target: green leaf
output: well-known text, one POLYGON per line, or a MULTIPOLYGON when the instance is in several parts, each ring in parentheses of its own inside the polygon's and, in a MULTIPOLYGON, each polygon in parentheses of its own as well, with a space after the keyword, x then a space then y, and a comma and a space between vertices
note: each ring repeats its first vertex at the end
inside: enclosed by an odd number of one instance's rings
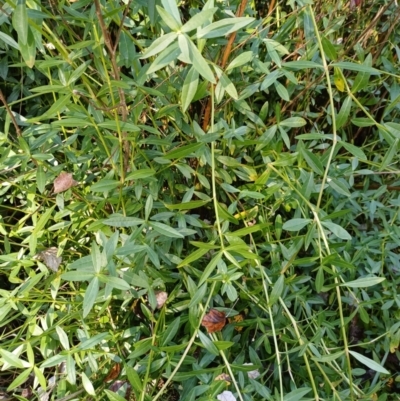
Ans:
POLYGON ((110 401, 126 401, 126 398, 123 397, 115 392, 112 391, 107 389, 102 390, 104 391, 110 401))
POLYGON ((170 160, 175 159, 180 159, 187 156, 191 155, 198 150, 204 146, 204 144, 202 143, 193 143, 191 144, 182 146, 175 149, 166 154, 162 155, 164 156, 162 157, 170 160))
POLYGON ((125 183, 127 181, 142 179, 150 177, 156 174, 156 171, 152 169, 141 169, 139 170, 133 171, 128 174, 125 179, 125 183))
MULTIPOLYGON (((126 365, 125 367, 127 374, 128 379, 133 388, 137 393, 141 393, 143 390, 143 385, 141 380, 137 372, 133 367, 126 365)), ((174 321, 179 320, 179 317, 174 321)), ((172 325, 168 326, 171 327, 172 325)))
MULTIPOLYGON (((82 343, 77 346, 77 350, 80 351, 91 349, 92 349, 98 344, 104 340, 109 339, 111 334, 107 332, 103 332, 95 335, 83 341, 82 342, 82 343)), ((45 364, 42 364, 42 367, 44 367, 45 364)), ((56 365, 52 365, 50 366, 55 366, 56 365)), ((45 365, 48 367, 50 367, 49 366, 45 365)))
POLYGON ((82 382, 83 386, 86 391, 89 395, 95 396, 96 394, 92 383, 83 371, 81 372, 82 382))
POLYGON ((168 65, 172 62, 177 60, 178 56, 180 55, 181 51, 178 46, 178 42, 174 43, 173 43, 164 50, 158 56, 153 62, 147 71, 147 74, 151 74, 168 65))
POLYGON ((328 181, 328 185, 338 193, 345 196, 350 197, 351 195, 348 188, 344 183, 337 179, 333 178, 328 178, 327 183, 328 181))
POLYGON ((83 303, 83 318, 84 318, 88 315, 94 304, 96 300, 99 290, 99 280, 97 276, 93 277, 88 286, 85 292, 83 303))
POLYGON ((46 210, 45 213, 43 213, 36 225, 32 233, 35 235, 36 235, 43 229, 50 218, 56 206, 54 205, 46 210))
POLYGON ((11 366, 22 369, 26 367, 23 361, 20 359, 14 354, 4 349, 0 349, 0 353, 4 361, 5 362, 9 364, 11 366))
POLYGON ((193 262, 199 259, 208 252, 209 252, 209 249, 205 249, 201 248, 193 252, 188 255, 183 261, 179 263, 177 267, 181 267, 189 265, 193 262))
POLYGON ((344 69, 355 71, 365 72, 370 74, 373 75, 380 75, 381 73, 382 72, 374 68, 367 66, 363 64, 359 64, 350 62, 338 62, 336 63, 332 63, 331 66, 338 67, 344 69))
POLYGON ((251 51, 247 51, 240 54, 231 61, 228 66, 227 66, 225 71, 227 72, 233 69, 241 66, 248 63, 253 59, 254 55, 255 54, 251 51))
POLYGON ((283 397, 283 401, 298 401, 302 400, 304 396, 312 390, 313 389, 306 387, 302 387, 304 388, 299 388, 294 390, 287 394, 283 397))
POLYGON ((242 17, 238 17, 236 18, 229 18, 218 21, 198 30, 197 37, 200 38, 213 38, 222 37, 238 30, 246 26, 255 20, 254 18, 242 17))
POLYGON ((164 9, 156 4, 157 11, 164 22, 174 33, 178 33, 180 31, 181 27, 181 23, 176 21, 174 17, 164 9))
POLYGON ((210 202, 210 200, 194 200, 196 201, 185 202, 178 204, 166 204, 164 205, 167 209, 172 210, 187 210, 196 209, 200 208, 210 202))
POLYGON ((312 61, 304 60, 298 60, 296 61, 292 61, 283 63, 282 66, 286 68, 297 70, 307 69, 309 68, 313 68, 324 69, 323 65, 312 61))
POLYGON ((201 75, 208 81, 212 83, 216 83, 214 75, 207 62, 203 57, 200 52, 186 34, 181 35, 182 41, 185 41, 188 49, 189 49, 189 58, 194 67, 200 75, 201 75))
POLYGON ((142 224, 146 221, 145 220, 134 217, 127 217, 117 214, 113 214, 107 219, 103 220, 103 224, 114 227, 132 227, 137 226, 142 224))
POLYGON ((288 92, 287 90, 280 82, 276 81, 275 83, 274 81, 274 85, 278 94, 282 99, 286 101, 290 101, 290 97, 288 92))
POLYGON ((274 305, 281 296, 283 292, 284 286, 284 278, 285 278, 283 274, 281 274, 278 279, 273 285, 273 287, 269 298, 269 302, 268 306, 271 307, 274 305))
POLYGON ((334 223, 330 222, 322 221, 321 224, 329 230, 339 238, 345 240, 351 240, 352 238, 350 234, 344 229, 340 226, 334 223))
POLYGON ((28 120, 29 122, 34 123, 48 118, 53 117, 57 114, 61 114, 68 105, 70 105, 71 101, 71 96, 72 95, 68 94, 57 99, 52 105, 45 113, 38 117, 32 118, 28 120))
POLYGON ((178 316, 173 322, 169 324, 167 328, 162 335, 161 341, 160 342, 161 346, 167 346, 175 337, 176 333, 177 333, 180 326, 180 317, 178 316))
POLYGON ((219 83, 229 95, 232 98, 236 100, 238 99, 238 94, 236 89, 234 85, 231 80, 230 80, 226 74, 222 73, 220 77, 220 79, 219 83))
POLYGON ((348 95, 342 105, 341 109, 336 117, 336 128, 339 129, 345 125, 349 117, 352 105, 352 98, 348 95))
POLYGON ((207 9, 204 9, 200 12, 196 14, 191 18, 182 26, 181 31, 181 32, 186 33, 191 31, 199 27, 208 21, 214 14, 214 13, 219 9, 215 7, 207 9))
POLYGON ((157 222, 149 222, 149 226, 151 227, 160 234, 167 237, 172 238, 184 238, 184 235, 183 235, 175 229, 165 224, 157 222))
POLYGON ((370 369, 374 370, 377 372, 385 374, 390 374, 390 372, 388 371, 383 367, 372 359, 368 358, 361 354, 357 352, 349 350, 349 352, 353 357, 366 366, 370 369))
POLYGON ((205 283, 199 287, 196 291, 191 300, 188 306, 190 308, 200 303, 206 294, 207 290, 207 283, 205 283))
POLYGON ((218 252, 212 259, 208 264, 204 270, 202 275, 199 281, 198 286, 202 285, 214 271, 217 264, 221 259, 222 257, 222 253, 220 252, 218 252))
POLYGON ((280 122, 279 125, 281 126, 293 128, 301 127, 306 125, 307 124, 306 120, 300 117, 291 117, 287 119, 280 122))
POLYGON ((312 219, 296 218, 295 218, 285 222, 282 227, 284 230, 289 231, 298 231, 305 227, 307 225, 312 222, 312 219))
POLYGON ((187 75, 183 84, 181 96, 182 110, 184 112, 187 110, 194 97, 196 93, 199 81, 199 74, 197 70, 192 66, 189 71, 187 75))
POLYGON ((176 32, 171 32, 169 33, 164 35, 156 39, 145 52, 140 58, 145 59, 157 54, 164 50, 167 47, 179 36, 176 32))
POLYGON ((120 185, 120 182, 115 180, 105 179, 101 179, 101 180, 94 184, 90 187, 91 192, 102 192, 100 193, 108 192, 115 189, 116 188, 120 185))
POLYGON ((11 391, 16 388, 21 386, 24 382, 25 383, 31 373, 32 369, 33 368, 30 368, 25 370, 17 376, 7 388, 7 391, 11 391))
POLYGON ((322 37, 321 39, 324 52, 328 58, 332 61, 337 59, 337 53, 335 48, 331 42, 326 37, 322 37))
POLYGON ((14 10, 12 18, 12 24, 18 35, 18 41, 19 45, 26 45, 28 40, 28 36, 29 26, 27 9, 26 4, 26 0, 17 0, 17 4, 14 10))
POLYGON ((118 277, 117 277, 106 275, 100 274, 102 275, 98 275, 99 280, 104 283, 110 285, 111 287, 126 291, 130 290, 130 285, 124 280, 118 277))
POLYGON ((322 176, 324 172, 323 166, 319 158, 311 152, 304 148, 301 148, 300 153, 301 151, 301 154, 304 158, 307 163, 311 168, 314 172, 322 176))
POLYGON ((175 0, 161 0, 161 2, 164 8, 169 15, 171 15, 179 26, 182 26, 181 20, 178 7, 175 0))
POLYGON ((41 194, 44 192, 46 184, 46 175, 42 166, 40 164, 37 169, 36 176, 36 180, 37 186, 41 194))
POLYGON ((363 277, 356 280, 340 284, 340 286, 344 286, 354 288, 365 288, 373 286, 378 284, 384 281, 386 279, 383 277, 377 277, 374 276, 370 277, 363 277))
POLYGON ((383 159, 379 168, 379 171, 385 170, 387 167, 391 162, 394 156, 397 154, 398 150, 399 139, 397 137, 394 142, 386 153, 383 159))
POLYGON ((0 41, 2 41, 6 44, 20 51, 18 43, 11 37, 3 32, 0 32, 0 41))
POLYGON ((217 356, 219 355, 219 351, 210 338, 201 331, 198 331, 198 335, 201 342, 203 346, 206 350, 212 354, 217 356))

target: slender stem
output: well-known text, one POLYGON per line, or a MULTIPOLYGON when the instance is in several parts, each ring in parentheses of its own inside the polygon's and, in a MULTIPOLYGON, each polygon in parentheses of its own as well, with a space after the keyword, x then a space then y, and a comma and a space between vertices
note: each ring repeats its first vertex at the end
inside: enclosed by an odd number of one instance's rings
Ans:
MULTIPOLYGON (((332 87, 330 79, 329 70, 324 51, 320 35, 312 7, 309 4, 307 7, 311 16, 320 52, 326 78, 332 121, 332 145, 327 162, 323 178, 321 183, 321 187, 317 202, 316 209, 313 210, 314 218, 317 224, 325 245, 327 253, 330 254, 330 249, 319 218, 318 213, 321 203, 325 185, 337 142, 337 138, 336 119, 332 87)), ((343 308, 339 284, 339 280, 336 274, 335 274, 334 279, 336 286, 336 293, 339 311, 342 335, 348 370, 350 385, 350 395, 351 399, 354 399, 354 393, 352 379, 352 370, 347 338, 346 327, 344 320, 343 308)), ((332 265, 334 273, 336 272, 336 268, 332 265)))
MULTIPOLYGON (((211 167, 212 181, 213 201, 216 219, 217 228, 220 239, 221 247, 222 251, 224 248, 224 243, 223 238, 220 221, 218 211, 218 204, 216 187, 215 168, 215 141, 212 141, 211 146, 211 167)), ((214 86, 212 86, 211 91, 211 132, 213 132, 214 126, 214 86)))
POLYGON ((2 91, 0 89, 0 99, 6 109, 6 110, 10 117, 16 131, 18 137, 21 137, 22 135, 21 131, 13 114, 4 96, 2 91))

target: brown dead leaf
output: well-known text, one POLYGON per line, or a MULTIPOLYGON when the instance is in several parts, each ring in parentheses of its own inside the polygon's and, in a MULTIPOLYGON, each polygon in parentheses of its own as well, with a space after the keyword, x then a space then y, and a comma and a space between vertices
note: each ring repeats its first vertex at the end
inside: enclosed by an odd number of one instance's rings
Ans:
POLYGON ((121 369, 121 367, 119 363, 115 363, 104 380, 106 382, 108 382, 114 380, 119 376, 121 369))
POLYGON ((159 291, 155 293, 155 295, 157 303, 157 309, 161 309, 165 303, 168 297, 168 293, 164 291, 159 291))
POLYGON ((221 381, 225 381, 227 385, 231 384, 231 378, 228 374, 224 373, 221 374, 215 377, 215 380, 221 381))
POLYGON ((53 194, 57 194, 65 191, 74 186, 78 184, 78 182, 74 180, 72 175, 71 173, 61 172, 59 176, 54 180, 53 184, 54 188, 53 190, 53 194))
POLYGON ((205 327, 206 327, 208 333, 212 333, 215 332, 223 330, 221 329, 225 326, 226 320, 226 314, 223 312, 219 311, 215 309, 211 309, 204 317, 202 320, 201 325, 205 327))
POLYGON ((51 247, 43 251, 39 252, 36 256, 37 259, 44 262, 44 263, 47 267, 55 272, 57 272, 59 267, 62 262, 62 258, 61 256, 57 256, 58 250, 56 247, 51 247))

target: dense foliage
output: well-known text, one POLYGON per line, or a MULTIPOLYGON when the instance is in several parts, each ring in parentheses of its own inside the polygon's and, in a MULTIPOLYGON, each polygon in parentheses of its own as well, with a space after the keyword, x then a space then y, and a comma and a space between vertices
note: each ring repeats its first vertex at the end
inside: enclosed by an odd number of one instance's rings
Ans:
POLYGON ((400 129, 399 8, 396 1, 344 2, 301 0, 259 2, 174 0, 72 1, 5 0, 0 9, 0 233, 0 263, 1 391, 20 400, 242 400, 376 400, 397 399, 400 331, 397 286, 400 281, 399 179, 398 174, 400 129))

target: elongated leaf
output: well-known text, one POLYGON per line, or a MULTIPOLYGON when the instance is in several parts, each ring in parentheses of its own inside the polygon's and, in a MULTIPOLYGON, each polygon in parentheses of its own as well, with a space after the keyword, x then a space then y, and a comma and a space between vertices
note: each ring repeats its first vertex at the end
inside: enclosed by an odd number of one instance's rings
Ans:
POLYGON ((165 204, 165 207, 169 209, 170 210, 187 210, 196 209, 201 207, 210 202, 210 200, 195 200, 197 201, 193 201, 176 204, 165 204))
POLYGON ((238 30, 246 26, 255 20, 254 18, 242 17, 235 18, 229 18, 218 21, 198 30, 197 38, 213 38, 222 37, 238 30))
POLYGON ((177 267, 181 267, 186 266, 195 261, 199 259, 208 252, 209 252, 209 249, 200 248, 193 252, 181 262, 179 264, 177 267))
POLYGON ((354 288, 364 288, 376 285, 384 281, 386 279, 383 277, 378 277, 372 276, 374 277, 366 277, 360 278, 356 280, 341 284, 341 286, 344 286, 354 288))
POLYGON ((354 71, 359 71, 368 73, 372 75, 380 75, 381 73, 382 72, 372 67, 367 66, 363 64, 359 64, 350 62, 336 62, 338 63, 333 63, 331 64, 332 66, 354 71))
POLYGON ((63 280, 70 281, 87 281, 91 280, 94 276, 94 272, 76 271, 70 271, 72 272, 67 272, 62 274, 61 277, 63 280))
POLYGON ((296 218, 295 218, 285 222, 282 227, 284 230, 289 231, 298 231, 305 227, 307 225, 312 222, 312 219, 296 218))
POLYGON ((181 20, 178 7, 177 8, 176 0, 161 0, 162 5, 167 12, 169 14, 175 19, 176 23, 180 26, 182 26, 181 20))
POLYGON ((149 222, 149 226, 151 227, 160 234, 170 238, 184 238, 184 235, 183 235, 175 229, 165 224, 157 222, 149 222))
POLYGON ((96 276, 94 277, 93 277, 87 288, 85 292, 83 304, 83 316, 84 318, 88 315, 94 304, 96 300, 99 290, 99 280, 96 276))
POLYGON ((216 83, 214 75, 207 62, 203 57, 200 52, 186 34, 180 36, 186 41, 189 51, 189 56, 194 68, 196 69, 198 73, 204 77, 207 80, 212 83, 216 83))
POLYGON ((104 283, 109 284, 111 287, 126 291, 130 289, 130 285, 124 280, 118 277, 116 277, 105 275, 104 276, 103 274, 98 276, 99 280, 104 283))
POLYGON ((26 4, 26 0, 18 0, 13 15, 12 20, 12 24, 18 35, 18 41, 19 45, 26 45, 28 40, 28 31, 29 29, 28 16, 26 4))
POLYGON ((280 122, 280 125, 283 126, 292 128, 297 127, 301 127, 305 125, 306 125, 307 122, 303 118, 299 117, 291 117, 287 119, 280 122))
POLYGON ((129 181, 134 180, 147 178, 152 176, 156 174, 156 171, 152 169, 142 169, 138 170, 131 172, 126 176, 125 181, 129 181))
POLYGON ((270 295, 269 300, 269 307, 272 307, 276 302, 282 294, 284 287, 284 276, 285 275, 281 274, 278 279, 273 285, 273 288, 270 295))
POLYGON ((145 59, 157 54, 161 52, 167 47, 177 38, 178 34, 175 32, 171 32, 169 33, 164 35, 155 40, 151 45, 140 58, 145 59))
POLYGON ((55 205, 50 208, 47 209, 42 215, 36 225, 33 231, 33 234, 37 234, 44 228, 46 224, 49 220, 54 210, 55 206, 55 205))
POLYGON ((181 99, 182 105, 182 111, 185 112, 189 106, 193 99, 196 93, 199 81, 199 74, 197 70, 192 66, 185 79, 182 89, 181 99))
POLYGON ((344 126, 347 121, 350 114, 352 103, 352 99, 349 95, 343 103, 341 108, 336 118, 336 128, 339 129, 344 126))
POLYGON ((19 46, 18 44, 13 38, 6 34, 2 32, 0 32, 0 40, 2 41, 8 45, 18 50, 19 50, 19 46))
POLYGON ((181 52, 181 51, 178 46, 178 42, 174 43, 173 43, 164 50, 158 56, 153 62, 147 71, 147 74, 151 74, 168 65, 177 59, 181 52))
POLYGON ((314 172, 322 176, 324 172, 323 166, 319 158, 311 152, 306 149, 302 148, 301 149, 301 153, 307 163, 311 168, 314 172))
POLYGON ((305 388, 299 388, 294 390, 287 394, 283 397, 283 401, 298 401, 302 400, 305 395, 309 393, 312 389, 307 387, 303 387, 305 388))
POLYGON ((201 12, 196 14, 191 18, 182 26, 181 31, 185 33, 189 32, 199 27, 205 23, 213 16, 217 9, 216 7, 212 7, 214 8, 204 9, 201 12))
POLYGON ((322 221, 322 225, 329 229, 329 230, 339 238, 346 240, 351 240, 352 238, 350 234, 344 229, 340 226, 334 223, 330 222, 322 221))
POLYGON ((185 145, 183 146, 175 149, 164 155, 163 156, 164 158, 172 160, 173 159, 178 159, 189 156, 204 146, 204 144, 200 143, 191 143, 193 144, 185 145))
POLYGON ((252 51, 246 51, 248 52, 244 52, 239 55, 229 63, 228 67, 226 68, 226 72, 233 69, 248 63, 253 59, 254 55, 252 51))
POLYGON ((222 257, 222 253, 220 252, 218 252, 212 259, 209 263, 204 270, 199 282, 199 286, 203 284, 213 272, 217 264, 221 258, 222 257))
POLYGON ((367 367, 380 373, 386 374, 390 374, 390 372, 388 371, 383 367, 372 359, 368 358, 361 354, 357 352, 349 350, 349 353, 356 359, 367 367))
POLYGON ((121 215, 115 214, 111 216, 107 219, 103 220, 103 224, 111 226, 114 227, 132 227, 143 224, 145 221, 141 219, 134 217, 126 217, 121 215))
POLYGON ((105 179, 103 179, 98 182, 94 184, 90 187, 91 192, 102 192, 100 193, 108 192, 116 188, 120 185, 120 182, 115 180, 105 179))
POLYGON ((157 5, 156 6, 158 13, 166 25, 173 31, 177 33, 180 29, 181 27, 181 23, 176 21, 176 19, 168 12, 163 8, 157 5))

